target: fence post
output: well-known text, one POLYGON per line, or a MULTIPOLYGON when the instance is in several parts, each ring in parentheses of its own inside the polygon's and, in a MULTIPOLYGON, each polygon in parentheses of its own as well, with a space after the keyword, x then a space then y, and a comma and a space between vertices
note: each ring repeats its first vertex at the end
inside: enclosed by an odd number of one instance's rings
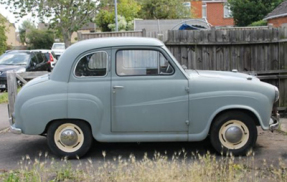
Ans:
POLYGON ((7 81, 8 97, 8 109, 9 119, 14 111, 14 105, 17 93, 17 89, 16 74, 14 71, 7 71, 7 81))
POLYGON ((146 37, 146 29, 142 29, 142 37, 146 37))

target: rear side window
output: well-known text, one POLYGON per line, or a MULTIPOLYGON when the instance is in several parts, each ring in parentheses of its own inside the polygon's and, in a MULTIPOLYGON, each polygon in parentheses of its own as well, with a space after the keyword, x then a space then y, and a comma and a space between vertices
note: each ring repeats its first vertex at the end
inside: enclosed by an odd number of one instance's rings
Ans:
POLYGON ((85 56, 81 58, 79 62, 77 64, 75 70, 75 75, 80 77, 95 76, 104 76, 108 73, 107 72, 108 54, 107 53, 103 51, 99 51, 85 56))
POLYGON ((43 53, 36 53, 37 59, 38 59, 38 63, 40 63, 44 62, 44 58, 42 54, 43 53))
POLYGON ((161 75, 170 75, 174 73, 174 69, 173 68, 169 62, 164 56, 162 53, 156 50, 121 50, 116 53, 116 71, 117 75, 122 76, 149 76, 154 75, 152 76, 161 75))

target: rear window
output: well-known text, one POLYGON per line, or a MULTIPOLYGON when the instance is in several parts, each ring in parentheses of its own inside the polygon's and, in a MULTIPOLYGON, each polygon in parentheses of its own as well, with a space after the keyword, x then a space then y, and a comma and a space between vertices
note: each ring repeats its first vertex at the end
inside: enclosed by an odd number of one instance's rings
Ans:
POLYGON ((63 43, 55 43, 54 45, 53 43, 52 49, 65 49, 65 44, 63 43))
POLYGON ((95 76, 104 76, 108 73, 107 72, 108 54, 107 53, 103 51, 99 51, 91 54, 89 54, 80 59, 80 60, 77 65, 75 71, 75 75, 80 77, 95 76))

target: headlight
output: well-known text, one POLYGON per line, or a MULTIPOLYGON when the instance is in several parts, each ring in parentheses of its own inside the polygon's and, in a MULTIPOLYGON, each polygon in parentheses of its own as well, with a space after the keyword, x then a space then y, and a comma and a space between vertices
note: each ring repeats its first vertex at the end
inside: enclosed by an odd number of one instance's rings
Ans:
POLYGON ((16 73, 21 73, 26 72, 26 68, 21 68, 17 70, 16 73))
POLYGON ((277 87, 273 87, 275 88, 275 94, 274 103, 279 100, 279 92, 277 87))

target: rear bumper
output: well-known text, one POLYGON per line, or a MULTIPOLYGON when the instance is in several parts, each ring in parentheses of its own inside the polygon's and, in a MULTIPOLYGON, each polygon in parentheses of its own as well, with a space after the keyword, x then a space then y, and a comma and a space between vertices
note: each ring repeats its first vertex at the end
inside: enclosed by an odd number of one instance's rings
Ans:
POLYGON ((10 127, 10 131, 15 134, 22 134, 22 130, 20 128, 16 128, 14 123, 13 116, 9 118, 10 127))
POLYGON ((280 121, 280 116, 278 112, 277 113, 272 115, 269 122, 269 130, 272 132, 279 127, 280 121))

